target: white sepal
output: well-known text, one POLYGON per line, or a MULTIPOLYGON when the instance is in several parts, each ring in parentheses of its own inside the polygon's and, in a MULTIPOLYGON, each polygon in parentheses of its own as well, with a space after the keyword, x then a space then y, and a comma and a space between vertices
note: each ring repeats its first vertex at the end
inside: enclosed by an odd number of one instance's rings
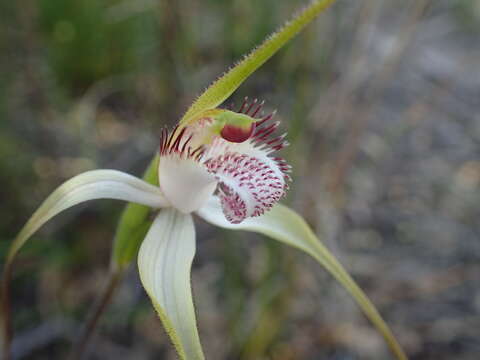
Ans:
POLYGON ((158 187, 151 185, 140 179, 125 173, 113 170, 94 170, 80 174, 65 182, 52 193, 41 205, 28 221, 17 236, 10 248, 7 260, 7 263, 11 262, 16 253, 33 234, 44 224, 50 219, 62 211, 80 203, 96 199, 114 199, 137 203, 157 208, 168 206, 170 205, 158 187))
POLYGON ((254 231, 304 251, 317 260, 351 295, 366 315, 384 338, 398 359, 406 359, 406 356, 385 322, 372 303, 330 251, 322 244, 301 216, 294 211, 278 203, 268 212, 261 216, 253 218, 246 218, 241 224, 233 224, 225 219, 220 202, 217 197, 212 197, 206 205, 196 213, 205 220, 215 225, 223 228, 254 231))
POLYGON ((195 312, 192 297, 190 279, 191 266, 195 251, 195 230, 191 215, 181 213, 172 207, 161 211, 154 221, 147 235, 142 243, 138 256, 138 263, 140 279, 179 355, 184 360, 203 360, 204 358, 197 330, 195 312))

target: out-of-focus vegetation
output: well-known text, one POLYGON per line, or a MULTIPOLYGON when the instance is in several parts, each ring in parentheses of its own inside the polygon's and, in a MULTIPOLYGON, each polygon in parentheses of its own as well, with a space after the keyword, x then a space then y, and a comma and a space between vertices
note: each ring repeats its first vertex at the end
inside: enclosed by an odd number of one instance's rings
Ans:
MULTIPOLYGON (((269 110, 276 108, 293 144, 283 153, 294 166, 294 181, 287 201, 303 214, 376 303, 412 359, 477 359, 480 352, 480 101, 480 2, 476 0, 341 1, 251 78, 231 99, 238 102, 246 95, 264 99, 269 110)), ((197 94, 244 53, 260 41, 305 1, 253 0, 106 1, 41 0, 0 3, 0 256, 33 210, 61 181, 90 168, 113 168, 140 175, 157 147, 161 127, 174 125, 197 94)), ((254 235, 217 231, 199 220, 198 251, 194 266, 193 283, 201 335, 208 359, 383 359, 389 356, 384 343, 343 290, 305 256, 254 235)), ((106 272, 116 223, 123 204, 107 200, 71 210, 55 219, 24 249, 17 263, 13 290, 16 337, 13 350, 19 359, 62 359, 100 288, 106 272)), ((132 269, 102 322, 89 359, 174 359, 173 351, 132 269)))

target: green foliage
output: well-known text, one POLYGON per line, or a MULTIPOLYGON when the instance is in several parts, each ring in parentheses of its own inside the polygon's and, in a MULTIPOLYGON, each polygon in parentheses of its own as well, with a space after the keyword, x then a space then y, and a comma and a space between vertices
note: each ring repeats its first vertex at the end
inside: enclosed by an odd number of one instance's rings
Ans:
POLYGON ((455 14, 457 16, 459 24, 466 28, 474 34, 477 35, 480 28, 480 3, 476 0, 457 0, 453 2, 456 11, 455 14))
POLYGON ((39 13, 41 30, 45 39, 47 56, 59 82, 71 89, 87 87, 97 80, 105 77, 132 71, 138 68, 141 63, 150 57, 148 44, 153 40, 148 34, 152 35, 155 24, 155 14, 151 12, 143 12, 124 18, 118 15, 121 2, 110 0, 106 1, 86 0, 79 1, 71 0, 41 0, 39 4, 39 13))

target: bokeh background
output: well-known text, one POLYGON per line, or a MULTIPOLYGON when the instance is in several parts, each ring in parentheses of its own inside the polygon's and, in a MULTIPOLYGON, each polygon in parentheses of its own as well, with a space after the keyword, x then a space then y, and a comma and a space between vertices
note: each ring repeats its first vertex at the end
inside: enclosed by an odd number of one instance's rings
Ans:
MULTIPOLYGON (((246 95, 266 100, 266 111, 276 110, 292 145, 282 153, 294 167, 292 188, 285 202, 300 212, 373 300, 412 359, 479 359, 480 350, 480 0, 341 0, 246 82, 230 100, 239 103, 246 95)), ((32 212, 55 187, 72 176, 89 169, 114 168, 140 176, 158 146, 160 128, 173 125, 192 101, 208 84, 298 9, 306 0, 43 0, 0 2, 0 257, 4 257, 8 244, 32 212)), ((208 359, 318 359, 341 360, 390 358, 386 345, 343 289, 318 265, 299 252, 253 234, 217 230, 198 219, 198 251, 193 270, 193 284, 201 336, 208 359)), ((101 201, 71 209, 53 220, 23 249, 17 263, 13 285, 16 359, 63 359, 106 277, 114 229, 124 204, 114 201, 101 201)), ((134 265, 103 319, 88 359, 175 359, 173 350, 141 287, 134 265)))

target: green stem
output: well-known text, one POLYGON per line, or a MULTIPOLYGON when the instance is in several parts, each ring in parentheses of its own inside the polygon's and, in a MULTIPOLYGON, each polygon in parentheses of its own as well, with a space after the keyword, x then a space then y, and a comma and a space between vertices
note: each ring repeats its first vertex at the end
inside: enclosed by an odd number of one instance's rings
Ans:
POLYGON ((3 360, 11 360, 11 346, 13 335, 13 331, 11 315, 10 292, 9 286, 12 272, 12 262, 7 260, 7 261, 4 267, 4 270, 1 282, 1 300, 2 324, 3 350, 3 360))
POLYGON ((81 360, 84 355, 85 355, 86 351, 101 317, 110 303, 124 275, 124 271, 118 268, 110 271, 108 280, 101 295, 97 300, 93 307, 90 310, 87 320, 82 329, 80 335, 72 347, 68 360, 81 360))

